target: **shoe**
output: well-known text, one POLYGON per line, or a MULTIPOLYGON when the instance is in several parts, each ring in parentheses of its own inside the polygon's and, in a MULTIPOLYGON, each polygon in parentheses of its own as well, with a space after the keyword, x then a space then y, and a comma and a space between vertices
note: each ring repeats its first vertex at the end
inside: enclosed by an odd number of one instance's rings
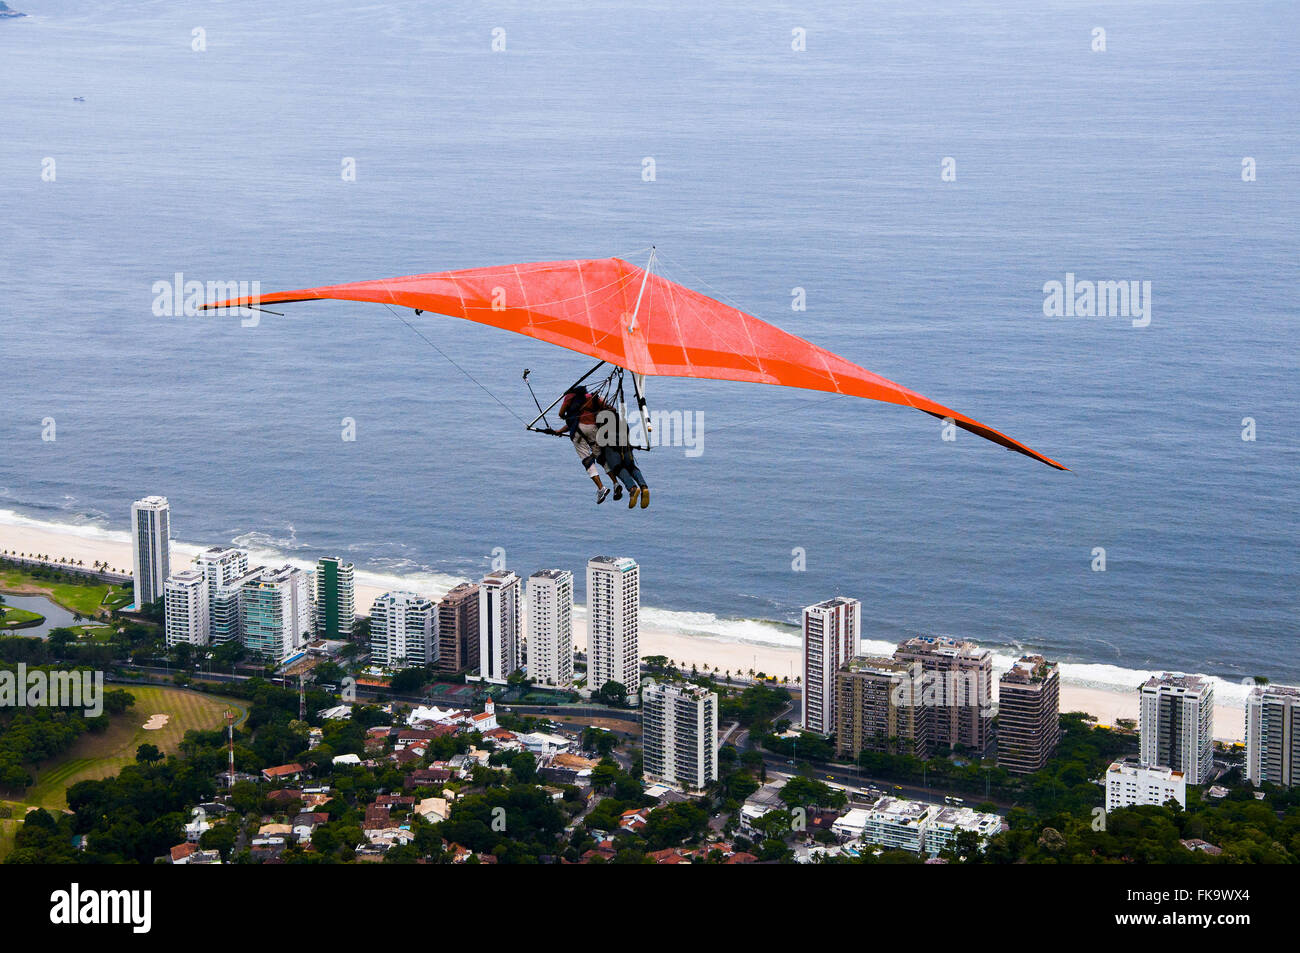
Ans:
POLYGON ((629 492, 628 508, 632 508, 636 505, 640 488, 638 487, 634 487, 629 492))
POLYGON ((615 484, 613 491, 613 499, 617 501, 621 500, 623 495, 624 489, 622 484, 615 484))
POLYGON ((611 492, 608 487, 603 487, 598 490, 597 499, 596 501, 598 505, 604 502, 611 492))
POLYGON ((650 491, 648 487, 640 487, 640 505, 643 509, 649 507, 650 497, 650 491))

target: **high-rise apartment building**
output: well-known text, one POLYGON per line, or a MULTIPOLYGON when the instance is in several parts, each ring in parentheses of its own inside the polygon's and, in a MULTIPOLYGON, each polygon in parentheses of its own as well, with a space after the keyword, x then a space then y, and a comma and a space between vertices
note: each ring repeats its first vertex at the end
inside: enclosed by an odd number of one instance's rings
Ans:
POLYGON ((163 597, 165 581, 170 574, 170 512, 168 500, 161 496, 149 496, 132 503, 133 584, 136 608, 141 609, 163 597))
POLYGON ((923 759, 928 758, 929 721, 932 709, 922 703, 919 683, 910 665, 885 658, 855 656, 841 667, 836 679, 835 730, 837 755, 856 759, 862 750, 895 754, 907 754, 923 759))
POLYGON ((317 561, 314 578, 315 592, 315 632, 318 639, 345 640, 351 637, 353 624, 355 620, 355 575, 353 563, 345 562, 341 557, 324 557, 317 561))
POLYGON ((639 693, 640 679, 639 632, 639 566, 634 560, 624 557, 595 556, 587 563, 588 652, 587 688, 597 691, 610 682, 618 683, 626 689, 629 700, 635 700, 639 693))
POLYGON ((479 590, 476 584, 465 582, 453 587, 437 605, 437 634, 439 643, 438 670, 457 674, 473 667, 479 663, 479 590))
POLYGON ((1212 741, 1214 698, 1213 685, 1209 680, 1195 675, 1165 673, 1150 679, 1139 688, 1139 746, 1141 762, 1146 765, 1167 767, 1183 773, 1187 783, 1197 785, 1207 782, 1212 765, 1212 741))
POLYGON ((211 601, 211 644, 220 645, 234 641, 243 642, 243 633, 241 615, 242 594, 246 583, 258 577, 265 571, 265 567, 257 566, 217 587, 211 601))
POLYGON ((264 568, 245 577, 241 583, 239 601, 241 634, 245 650, 278 665, 303 649, 310 634, 311 605, 306 572, 289 565, 275 569, 264 568))
POLYGON ((184 643, 196 646, 208 646, 210 635, 210 618, 207 580, 204 574, 194 569, 187 569, 168 577, 164 584, 164 626, 166 645, 171 647, 184 643))
POLYGON ((1246 778, 1257 786, 1267 782, 1286 787, 1300 785, 1300 689, 1281 686, 1257 686, 1249 693, 1246 704, 1246 778))
POLYGON ((943 637, 915 637, 900 643, 894 655, 895 660, 911 664, 921 677, 926 702, 933 710, 930 721, 930 747, 935 753, 960 746, 976 755, 984 755, 992 741, 992 653, 970 642, 943 637))
POLYGON ((522 583, 519 576, 509 569, 488 573, 479 584, 479 662, 478 675, 481 680, 496 683, 505 683, 511 674, 522 666, 521 648, 522 583))
POLYGON ((678 786, 688 790, 700 790, 718 779, 717 756, 717 695, 699 686, 646 680, 642 694, 642 735, 644 774, 647 779, 678 786))
POLYGON ((437 643, 435 638, 436 612, 434 604, 430 599, 409 592, 395 591, 384 593, 375 600, 370 611, 370 637, 371 661, 375 664, 392 669, 427 666, 437 660, 437 643))
POLYGON ((572 617, 573 613, 573 574, 567 570, 549 569, 532 573, 527 582, 527 651, 529 676, 537 684, 555 687, 570 687, 573 679, 572 617))
POLYGON ((1058 665, 1037 655, 1021 657, 999 680, 998 726, 997 730, 998 764, 1010 773, 1027 774, 1040 770, 1054 751, 1060 739, 1059 684, 1058 665))
POLYGON ((859 653, 861 604, 857 599, 837 597, 803 609, 802 722, 805 730, 827 736, 834 731, 836 722, 836 676, 842 666, 859 653))
MULTIPOLYGON (((248 573, 248 556, 246 552, 230 547, 214 546, 197 554, 194 559, 195 568, 204 575, 207 582, 209 614, 209 629, 212 643, 218 644, 230 640, 232 636, 217 638, 219 593, 248 573)), ((238 637, 236 604, 234 637, 238 637)))

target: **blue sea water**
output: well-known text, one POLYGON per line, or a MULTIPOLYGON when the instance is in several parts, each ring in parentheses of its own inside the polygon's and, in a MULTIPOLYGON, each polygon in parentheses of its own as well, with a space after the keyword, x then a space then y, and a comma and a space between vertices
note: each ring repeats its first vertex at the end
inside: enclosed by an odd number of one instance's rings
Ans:
POLYGON ((865 638, 886 641, 915 633, 961 635, 1008 651, 1030 646, 1069 663, 1299 679, 1297 283, 1300 27, 1291 2, 718 3, 201 3, 23 0, 26 19, 0 22, 0 509, 22 516, 124 530, 131 499, 156 492, 170 497, 177 540, 241 543, 305 558, 342 551, 366 569, 440 585, 483 572, 495 547, 522 573, 611 553, 636 557, 651 617, 687 632, 789 645, 800 606, 840 593, 863 599, 865 638), (753 385, 653 379, 652 404, 704 413, 704 454, 659 448, 641 461, 655 490, 649 511, 599 507, 567 443, 529 434, 455 364, 522 417, 532 405, 519 373, 553 396, 591 361, 480 325, 407 313, 446 358, 379 305, 299 304, 244 328, 236 318, 155 317, 153 283, 185 278, 258 281, 267 290, 517 261, 626 254, 641 262, 654 243, 667 276, 718 296, 1007 433, 1072 467, 1061 474, 964 433, 945 443, 938 421, 904 408, 753 385), (1043 285, 1070 272, 1082 279, 1151 281, 1152 319, 1044 317, 1043 285), (956 181, 940 181, 944 156, 956 160, 956 181), (806 289, 807 311, 792 311, 792 288, 806 289), (356 442, 340 439, 343 417, 356 421, 356 442), (1255 159, 1257 181, 1242 181, 1242 158, 1255 159), (1106 51, 1092 52, 1094 27, 1106 29, 1106 51), (57 440, 41 440, 43 419, 55 419, 57 440))

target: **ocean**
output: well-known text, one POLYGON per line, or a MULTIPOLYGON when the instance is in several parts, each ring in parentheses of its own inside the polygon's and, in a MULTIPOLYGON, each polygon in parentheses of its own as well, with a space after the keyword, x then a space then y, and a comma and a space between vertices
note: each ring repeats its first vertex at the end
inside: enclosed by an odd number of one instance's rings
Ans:
POLYGON ((593 554, 631 555, 641 563, 646 624, 703 636, 795 647, 800 607, 839 594, 862 599, 869 645, 920 633, 965 636, 1007 655, 1029 648, 1111 681, 1159 668, 1296 682, 1300 598, 1296 264, 1300 163, 1300 31, 1292 4, 1263 2, 778 4, 396 3, 179 4, 22 0, 27 18, 0 22, 0 519, 125 531, 133 498, 166 494, 177 541, 239 544, 297 560, 335 553, 430 593, 484 572, 497 551, 521 574, 555 566, 581 572, 593 554), (966 434, 945 442, 939 421, 901 407, 755 385, 653 378, 651 405, 700 415, 703 453, 662 446, 640 459, 654 492, 649 510, 600 505, 567 443, 522 430, 532 404, 521 372, 550 397, 589 367, 590 359, 466 321, 404 314, 437 348, 380 305, 291 304, 247 327, 234 317, 155 315, 155 282, 260 281, 262 291, 512 262, 619 255, 642 264, 653 243, 666 276, 732 303, 1009 434, 1072 468, 1063 474, 966 434), (1045 315, 1046 283, 1077 280, 1150 282, 1149 319, 1045 315))

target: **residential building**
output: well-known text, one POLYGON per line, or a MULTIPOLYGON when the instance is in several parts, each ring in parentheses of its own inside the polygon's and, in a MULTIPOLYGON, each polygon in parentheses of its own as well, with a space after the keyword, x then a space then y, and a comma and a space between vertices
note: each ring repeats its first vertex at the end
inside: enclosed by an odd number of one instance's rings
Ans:
POLYGON ((754 823, 771 812, 785 810, 787 806, 781 797, 781 792, 788 780, 783 777, 763 785, 746 799, 739 814, 739 831, 749 838, 761 837, 761 832, 754 823))
POLYGON ((345 562, 340 556, 322 557, 316 564, 314 580, 315 616, 315 633, 318 638, 337 640, 350 639, 355 618, 355 575, 353 563, 345 562))
POLYGON ((1300 785, 1300 689, 1281 686, 1257 686, 1249 693, 1246 704, 1246 778, 1257 786, 1267 782, 1286 787, 1300 785))
POLYGON ((439 647, 437 667, 440 671, 458 673, 473 667, 479 660, 479 597, 477 584, 466 582, 453 587, 439 602, 437 628, 439 647))
POLYGON ((1003 829, 1003 820, 998 814, 978 812, 966 807, 944 806, 889 796, 885 796, 869 806, 852 808, 832 824, 831 831, 842 841, 856 841, 890 850, 903 850, 935 856, 954 844, 963 832, 972 833, 981 845, 1003 829))
POLYGON ((191 568, 169 576, 164 585, 164 627, 166 644, 169 648, 183 643, 195 646, 205 646, 209 644, 210 626, 207 580, 203 573, 191 568))
POLYGON ((536 684, 554 687, 569 687, 573 680, 573 652, 572 629, 573 603, 573 574, 567 570, 549 569, 536 572, 529 577, 527 587, 527 632, 528 674, 536 684))
POLYGON ((486 574, 479 586, 479 659, 478 678, 483 681, 504 684, 510 675, 522 667, 521 634, 522 582, 517 574, 509 570, 501 570, 486 574))
POLYGON ((241 618, 241 602, 245 584, 260 577, 265 571, 266 567, 256 566, 241 575, 236 576, 228 582, 217 586, 211 598, 211 644, 220 645, 233 641, 243 641, 243 632, 241 618))
POLYGON ((1183 773, 1187 783, 1196 785, 1208 782, 1212 763, 1212 740, 1214 697, 1213 685, 1208 679, 1193 675, 1165 673, 1151 678, 1140 687, 1139 736, 1140 762, 1154 766, 1165 766, 1183 773))
POLYGON ((934 857, 947 848, 956 844, 958 838, 963 832, 974 834, 977 841, 981 846, 1004 829, 1003 818, 994 813, 982 813, 967 807, 934 805, 925 835, 925 851, 934 857))
POLYGON ((1058 665, 1037 655, 1027 655, 1020 658, 999 680, 997 741, 999 766, 1014 774, 1027 774, 1040 770, 1054 751, 1060 739, 1059 684, 1058 665))
POLYGON ((687 790, 700 790, 718 779, 717 755, 717 721, 718 699, 716 694, 696 685, 646 680, 642 694, 642 739, 644 774, 647 780, 677 785, 687 790))
POLYGON ((1111 764, 1106 773, 1106 788, 1105 809, 1107 813, 1119 808, 1140 805, 1163 805, 1172 799, 1182 807, 1186 808, 1186 778, 1184 772, 1165 766, 1158 766, 1129 761, 1118 761, 1111 764))
MULTIPOLYGON (((218 624, 217 613, 219 592, 248 573, 248 556, 246 552, 230 547, 214 546, 197 554, 194 559, 195 568, 204 574, 208 587, 209 629, 212 642, 217 644, 231 640, 229 636, 217 639, 218 624)), ((237 626, 233 637, 238 638, 237 626)))
POLYGON ((931 708, 922 704, 921 687, 911 666, 885 658, 854 656, 841 667, 836 679, 835 730, 837 755, 856 759, 863 750, 895 754, 909 754, 922 759, 928 758, 931 708))
POLYGON ((834 731, 836 723, 836 675, 843 665, 859 653, 861 604, 857 599, 837 597, 803 609, 803 627, 802 722, 805 730, 827 736, 834 731))
POLYGON ((306 574, 300 569, 286 565, 277 569, 264 568, 243 580, 240 595, 240 620, 242 641, 247 651, 278 665, 303 650, 309 635, 311 609, 306 574))
POLYGON ((930 721, 930 747, 933 752, 961 748, 981 757, 989 748, 993 740, 992 723, 992 653, 971 642, 942 637, 914 637, 899 644, 893 659, 913 665, 922 680, 923 703, 933 709, 930 721))
POLYGON ((626 690, 628 699, 634 701, 639 695, 640 681, 639 630, 639 565, 628 557, 595 556, 587 563, 588 651, 587 687, 595 692, 611 681, 622 685, 626 690))
POLYGON ((168 500, 161 496, 150 496, 133 502, 131 510, 132 517, 133 577, 135 607, 142 608, 163 598, 165 581, 170 574, 170 510, 168 500))
POLYGON ((408 592, 396 591, 384 593, 375 600, 370 611, 370 639, 371 661, 375 664, 394 670, 429 665, 437 660, 437 643, 435 637, 435 608, 431 599, 408 592))
POLYGON ((832 832, 842 840, 859 840, 866 844, 873 844, 888 850, 902 850, 920 853, 925 847, 926 832, 935 806, 916 801, 891 797, 881 797, 872 807, 851 809, 832 825, 832 832))

